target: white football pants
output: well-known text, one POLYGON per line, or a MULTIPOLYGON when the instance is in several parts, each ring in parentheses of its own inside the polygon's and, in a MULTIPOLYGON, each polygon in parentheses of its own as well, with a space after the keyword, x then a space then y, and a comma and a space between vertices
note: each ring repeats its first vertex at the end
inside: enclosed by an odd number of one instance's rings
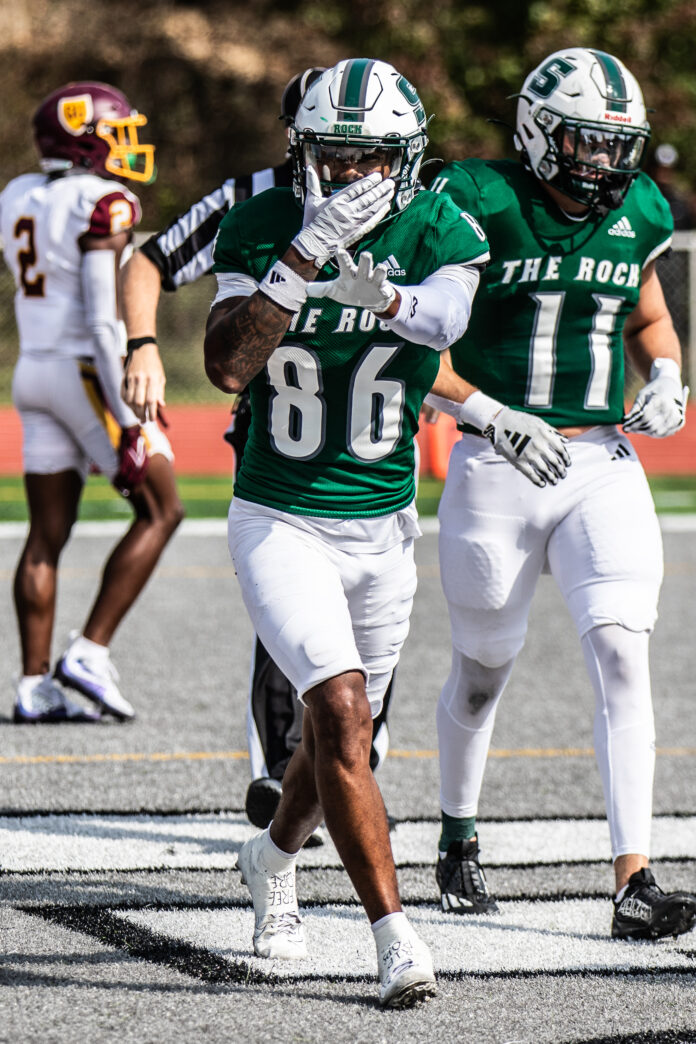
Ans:
POLYGON ((452 816, 475 816, 497 704, 526 634, 529 609, 540 572, 552 572, 577 627, 596 697, 595 746, 603 784, 614 856, 633 852, 648 855, 654 762, 654 735, 648 665, 648 637, 655 620, 662 573, 662 548, 659 527, 644 472, 628 440, 613 426, 595 428, 569 442, 573 465, 558 486, 535 487, 479 437, 466 434, 454 448, 440 508, 440 559, 443 588, 448 601, 454 651, 451 674, 443 689, 438 707, 442 809, 452 816))

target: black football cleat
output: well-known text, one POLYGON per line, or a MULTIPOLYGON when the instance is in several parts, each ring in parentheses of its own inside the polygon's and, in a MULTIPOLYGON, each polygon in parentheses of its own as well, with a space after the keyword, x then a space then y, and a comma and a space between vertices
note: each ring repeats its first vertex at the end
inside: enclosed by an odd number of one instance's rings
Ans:
POLYGON ((484 872, 479 862, 479 849, 478 842, 475 838, 467 841, 460 840, 451 842, 444 857, 439 857, 436 869, 436 879, 441 895, 441 906, 443 911, 461 914, 486 914, 498 912, 498 906, 489 893, 484 872))
POLYGON ((650 869, 644 868, 630 876, 626 891, 620 901, 614 900, 614 912, 611 931, 612 938, 640 940, 654 940, 671 935, 675 937, 691 930, 696 922, 696 895, 680 892, 666 894, 657 885, 650 869))
POLYGON ((269 777, 261 777, 253 780, 249 785, 246 796, 245 807, 247 817, 252 824, 261 829, 265 829, 273 819, 279 803, 283 787, 279 781, 269 777))

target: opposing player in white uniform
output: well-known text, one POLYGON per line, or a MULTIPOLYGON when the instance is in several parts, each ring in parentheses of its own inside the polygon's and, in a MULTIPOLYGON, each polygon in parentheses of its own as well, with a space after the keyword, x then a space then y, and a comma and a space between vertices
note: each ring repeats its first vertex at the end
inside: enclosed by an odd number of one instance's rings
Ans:
POLYGON ((684 893, 662 894, 648 868, 655 741, 648 661, 649 636, 655 621, 663 567, 659 526, 643 469, 624 431, 665 438, 683 426, 686 395, 680 376, 680 348, 661 290, 654 260, 670 246, 672 223, 668 208, 655 185, 638 169, 649 130, 639 84, 620 61, 600 51, 573 47, 553 54, 528 76, 519 95, 516 142, 523 162, 470 160, 444 167, 436 186, 479 220, 489 240, 493 262, 483 275, 469 329, 451 351, 454 369, 481 388, 476 397, 487 414, 486 393, 550 422, 567 437, 572 466, 564 483, 536 490, 499 466, 482 434, 485 415, 455 445, 439 513, 441 573, 449 608, 453 641, 452 668, 437 705, 443 821, 437 876, 444 910, 485 912, 495 908, 480 867, 475 817, 497 704, 524 641, 530 606, 540 572, 552 572, 575 622, 596 699, 594 737, 609 822, 616 888, 611 934, 625 938, 651 938, 688 931, 696 918, 696 897, 684 893), (624 350, 646 384, 624 417, 624 350))
MULTIPOLYGON (((295 862, 300 848, 323 818, 369 918, 376 943, 383 1006, 404 1007, 430 996, 435 987, 430 955, 402 912, 383 802, 369 764, 371 729, 407 633, 415 582, 413 542, 417 534, 413 442, 422 400, 440 373, 439 353, 465 329, 481 267, 489 258, 485 234, 445 197, 421 191, 418 174, 427 138, 425 112, 412 85, 387 63, 355 58, 324 72, 304 95, 291 130, 294 189, 272 189, 230 210, 220 227, 214 254, 219 291, 208 322, 205 344, 206 369, 214 384, 230 394, 251 386, 251 429, 230 512, 229 543, 245 603, 257 634, 304 701, 303 737, 286 770, 280 803, 269 829, 243 845, 238 864, 251 893, 255 911, 254 952, 266 958, 304 957, 305 943, 295 895, 295 862)), ((535 427, 555 465, 563 470, 561 436, 536 419, 535 427)))
POLYGON ((14 593, 22 653, 22 672, 17 681, 14 714, 16 722, 97 721, 103 713, 124 721, 134 716, 133 708, 120 692, 108 647, 115 630, 150 576, 162 550, 184 514, 174 484, 170 445, 156 424, 142 426, 119 396, 125 340, 118 314, 116 287, 117 266, 141 214, 137 198, 121 182, 126 179, 147 183, 154 173, 154 146, 138 142, 138 130, 147 119, 133 110, 121 92, 106 84, 80 81, 56 90, 41 103, 33 120, 42 171, 14 178, 0 195, 0 225, 5 257, 16 281, 15 307, 21 349, 13 380, 13 401, 22 418, 25 485, 30 518, 29 534, 15 573, 14 593), (75 634, 52 674, 50 668, 58 563, 76 517, 84 481, 92 467, 105 474, 132 505, 136 518, 105 564, 101 585, 82 632, 75 634), (89 709, 65 695, 63 684, 83 693, 98 709, 89 709))

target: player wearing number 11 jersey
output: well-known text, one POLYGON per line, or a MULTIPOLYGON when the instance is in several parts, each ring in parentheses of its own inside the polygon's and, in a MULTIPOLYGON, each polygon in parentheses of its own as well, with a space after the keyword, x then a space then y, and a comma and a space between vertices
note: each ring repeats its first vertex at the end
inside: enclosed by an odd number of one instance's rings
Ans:
POLYGON ((681 387, 679 346, 661 290, 654 262, 670 246, 672 223, 667 203, 639 166, 649 131, 639 84, 622 63, 605 52, 576 48, 554 53, 529 75, 519 95, 516 142, 522 162, 471 160, 446 166, 434 186, 476 217, 490 241, 492 261, 482 278, 468 331, 451 351, 454 368, 483 391, 550 422, 567 437, 572 464, 564 483, 534 490, 503 469, 475 428, 467 427, 454 449, 440 511, 441 578, 449 606, 453 646, 452 667, 438 704, 442 819, 437 878, 444 909, 465 913, 495 909, 479 863, 475 816, 497 704, 525 638, 530 603, 542 569, 553 573, 575 623, 596 697, 594 737, 609 821, 616 889, 612 935, 647 939, 688 930, 696 917, 696 898, 682 893, 663 895, 648 870, 655 740, 648 665, 648 638, 655 621, 663 567, 660 532, 646 479, 625 430, 665 437, 682 427, 687 389, 681 387), (628 415, 624 415, 624 349, 645 383, 628 415))

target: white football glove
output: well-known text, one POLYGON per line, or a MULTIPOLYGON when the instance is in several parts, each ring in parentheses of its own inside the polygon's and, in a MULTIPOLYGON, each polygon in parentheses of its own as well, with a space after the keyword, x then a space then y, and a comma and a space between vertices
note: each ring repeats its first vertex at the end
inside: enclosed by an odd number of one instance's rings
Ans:
POLYGON ((674 434, 685 425, 685 409, 689 391, 688 386, 682 386, 680 370, 676 362, 670 359, 656 359, 652 364, 649 381, 639 392, 631 409, 623 420, 623 431, 643 434, 656 438, 663 438, 674 434))
POLYGON ((308 166, 304 225, 292 242, 304 259, 313 260, 319 269, 339 250, 354 244, 375 227, 388 214, 395 188, 393 179, 382 179, 380 172, 375 172, 346 186, 328 198, 322 197, 318 176, 312 167, 308 166))
POLYGON ((481 433, 491 441, 495 451, 511 463, 535 485, 542 487, 548 482, 553 485, 565 477, 571 459, 567 447, 567 439, 541 418, 504 406, 481 433))
MULTIPOLYGON (((506 406, 477 389, 464 402, 459 404, 456 416, 459 421, 480 429, 483 435, 490 440, 496 453, 504 457, 537 486, 543 487, 548 482, 554 485, 565 476, 571 461, 567 446, 567 438, 539 417, 506 406)), ((437 406, 448 401, 431 393, 426 397, 431 404, 437 406)))
POLYGON ((338 263, 339 274, 336 279, 325 282, 314 282, 308 285, 308 296, 329 298, 340 303, 367 309, 377 314, 385 312, 396 296, 396 290, 387 278, 387 267, 383 263, 374 267, 372 254, 367 251, 361 254, 356 265, 347 251, 341 248, 336 255, 338 263))

